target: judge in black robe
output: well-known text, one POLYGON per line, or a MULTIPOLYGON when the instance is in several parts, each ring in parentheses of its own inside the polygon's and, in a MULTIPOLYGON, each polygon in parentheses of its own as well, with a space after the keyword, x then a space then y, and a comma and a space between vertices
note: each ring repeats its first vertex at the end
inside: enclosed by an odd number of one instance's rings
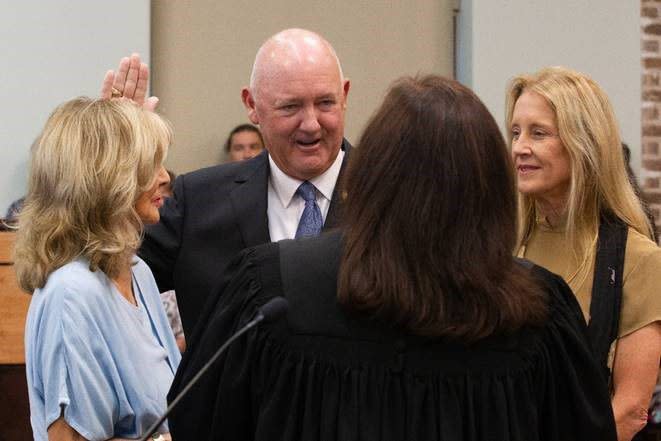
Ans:
POLYGON ((237 341, 181 403, 170 417, 170 428, 175 440, 310 440, 522 440, 615 440, 614 424, 606 384, 587 344, 585 324, 574 296, 562 279, 536 266, 532 271, 544 286, 548 298, 550 315, 544 326, 523 328, 511 335, 489 338, 474 344, 412 336, 383 324, 345 314, 336 303, 336 282, 341 240, 340 233, 331 233, 316 239, 275 243, 249 250, 231 266, 215 305, 207 309, 202 322, 207 325, 198 331, 177 373, 169 398, 174 397, 233 333, 255 316, 256 310, 275 296, 285 296, 290 305, 286 320, 260 326, 237 341))

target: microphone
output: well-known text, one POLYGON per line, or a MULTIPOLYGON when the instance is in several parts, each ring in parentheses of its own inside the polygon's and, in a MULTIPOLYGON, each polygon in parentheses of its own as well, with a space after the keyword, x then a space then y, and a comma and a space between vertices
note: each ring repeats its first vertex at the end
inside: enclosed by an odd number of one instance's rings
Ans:
POLYGON ((257 314, 255 320, 260 321, 264 321, 265 323, 269 323, 277 320, 287 312, 288 308, 288 302, 285 298, 281 297, 275 297, 258 309, 257 314))
POLYGON ((282 297, 275 297, 259 308, 254 318, 228 339, 228 341, 219 348, 210 359, 187 384, 175 398, 168 407, 164 413, 147 431, 140 441, 147 441, 163 422, 180 401, 206 372, 225 350, 228 346, 241 336, 261 322, 269 323, 275 321, 287 313, 288 307, 288 301, 282 297))

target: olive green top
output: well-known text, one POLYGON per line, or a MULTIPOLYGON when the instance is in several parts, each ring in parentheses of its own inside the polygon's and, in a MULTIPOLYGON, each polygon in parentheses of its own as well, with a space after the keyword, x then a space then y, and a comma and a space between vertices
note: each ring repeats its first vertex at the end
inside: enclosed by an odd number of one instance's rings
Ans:
MULTIPOLYGON (((651 240, 629 227, 625 255, 622 302, 618 338, 623 337, 649 324, 661 319, 661 249, 651 240)), ((589 321, 590 306, 595 258, 594 248, 586 262, 579 262, 573 251, 572 247, 565 236, 565 229, 551 228, 538 222, 537 227, 526 245, 521 247, 518 254, 562 277, 575 293, 585 318, 589 321)))

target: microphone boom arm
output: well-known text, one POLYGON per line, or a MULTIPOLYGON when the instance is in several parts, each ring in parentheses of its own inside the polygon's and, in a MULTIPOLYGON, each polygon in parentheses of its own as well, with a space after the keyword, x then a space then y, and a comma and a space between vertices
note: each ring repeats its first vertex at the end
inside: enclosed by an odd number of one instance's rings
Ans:
POLYGON ((257 316, 249 322, 220 347, 213 356, 198 372, 188 383, 175 398, 168 407, 162 416, 148 429, 146 434, 139 441, 147 441, 158 428, 165 420, 171 411, 188 392, 219 357, 229 345, 241 336, 254 327, 264 319, 264 315, 258 311, 257 316))

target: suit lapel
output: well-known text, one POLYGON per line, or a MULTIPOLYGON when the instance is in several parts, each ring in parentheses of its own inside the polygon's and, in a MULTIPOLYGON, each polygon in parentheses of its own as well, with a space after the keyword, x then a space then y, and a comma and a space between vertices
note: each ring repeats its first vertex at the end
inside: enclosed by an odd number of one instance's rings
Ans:
POLYGON ((251 161, 251 167, 245 168, 243 172, 236 175, 235 182, 235 188, 229 193, 234 212, 235 221, 240 231, 246 248, 270 242, 270 237, 268 228, 267 205, 268 181, 268 157, 265 149, 261 154, 251 161))
MULTIPOLYGON (((240 232, 246 248, 267 243, 271 241, 268 228, 267 203, 269 170, 268 155, 266 149, 250 162, 251 167, 246 167, 242 172, 238 173, 235 179, 235 187, 230 193, 230 198, 234 212, 235 221, 240 232)), ((352 147, 347 140, 343 139, 342 148, 345 153, 339 175, 333 193, 323 230, 331 229, 338 226, 341 216, 342 203, 343 197, 341 193, 341 183, 352 147)))
POLYGON ((346 139, 343 139, 342 146, 341 148, 344 150, 345 154, 343 158, 341 168, 334 189, 330 205, 323 228, 324 231, 337 227, 341 219, 342 209, 344 196, 342 193, 342 181, 352 146, 350 144, 346 139))

